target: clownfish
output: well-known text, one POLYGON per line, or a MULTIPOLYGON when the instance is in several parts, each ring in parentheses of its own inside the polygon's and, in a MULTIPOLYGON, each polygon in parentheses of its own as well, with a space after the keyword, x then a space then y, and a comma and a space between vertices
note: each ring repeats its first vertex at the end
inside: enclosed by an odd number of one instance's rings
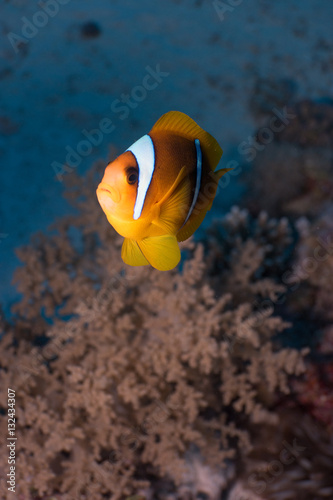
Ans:
POLYGON ((107 166, 102 180, 97 189, 97 198, 109 222, 124 239, 121 255, 124 262, 132 266, 150 265, 159 270, 171 270, 179 263, 181 255, 178 243, 189 238, 201 224, 215 197, 219 179, 230 169, 215 170, 222 155, 222 150, 217 141, 185 114, 177 111, 170 111, 162 116, 155 124, 149 133, 139 139, 107 166))

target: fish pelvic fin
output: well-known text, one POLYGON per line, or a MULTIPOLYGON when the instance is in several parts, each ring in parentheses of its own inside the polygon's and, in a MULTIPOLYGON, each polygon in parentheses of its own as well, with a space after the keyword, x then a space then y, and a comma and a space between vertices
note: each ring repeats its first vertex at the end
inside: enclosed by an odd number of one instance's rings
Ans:
POLYGON ((125 237, 122 247, 121 256, 124 263, 133 266, 140 266, 149 265, 148 261, 143 254, 136 241, 125 237))
POLYGON ((142 253, 152 267, 161 271, 167 271, 173 269, 180 262, 181 255, 176 236, 170 235, 162 235, 164 236, 150 237, 138 241, 137 243, 142 253))
POLYGON ((205 157, 208 161, 209 166, 211 170, 215 170, 221 158, 223 152, 221 147, 213 136, 204 130, 192 119, 184 113, 177 111, 170 111, 162 116, 154 125, 151 131, 164 130, 176 133, 193 141, 199 139, 202 150, 205 157))

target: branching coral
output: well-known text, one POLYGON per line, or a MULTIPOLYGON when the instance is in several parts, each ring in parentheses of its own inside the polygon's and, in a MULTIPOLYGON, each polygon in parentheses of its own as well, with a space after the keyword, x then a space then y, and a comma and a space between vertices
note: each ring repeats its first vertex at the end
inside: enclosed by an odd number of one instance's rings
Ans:
MULTIPOLYGON (((278 423, 278 417, 272 410, 276 394, 289 393, 289 376, 304 372, 303 352, 280 347, 274 337, 289 325, 274 309, 260 308, 261 301, 268 296, 275 297, 286 290, 280 279, 280 273, 289 257, 293 236, 285 220, 270 220, 264 213, 253 221, 246 212, 235 208, 211 233, 208 247, 188 241, 182 248, 188 255, 181 272, 177 270, 161 273, 151 268, 125 268, 120 257, 120 240, 105 221, 91 191, 92 177, 88 177, 84 186, 72 175, 73 198, 80 194, 79 214, 60 221, 54 234, 40 237, 18 254, 25 265, 16 273, 16 281, 23 296, 15 308, 16 320, 1 342, 1 407, 5 410, 7 386, 16 389, 17 433, 17 492, 25 499, 58 494, 64 499, 119 500, 136 493, 146 495, 151 491, 161 500, 177 488, 187 488, 196 460, 188 458, 193 450, 213 475, 232 459, 245 457, 253 448, 249 425, 265 422, 278 423)), ((2 478, 7 474, 6 446, 2 441, 0 450, 2 478)), ((214 493, 200 490, 215 499, 227 481, 219 481, 214 493)), ((1 434, 6 434, 6 418, 0 415, 1 434)), ((6 485, 3 479, 1 485, 6 499, 6 485)))
POLYGON ((280 416, 280 427, 262 426, 254 439, 254 451, 246 458, 242 476, 228 496, 228 500, 294 500, 295 498, 305 500, 324 499, 333 498, 333 481, 332 477, 333 461, 333 439, 307 415, 297 412, 284 411, 280 416))
POLYGON ((324 320, 329 321, 333 320, 332 300, 333 288, 333 224, 332 220, 333 212, 333 206, 323 211, 312 224, 306 220, 302 220, 299 224, 300 240, 297 249, 295 263, 295 267, 298 271, 299 278, 303 278, 310 290, 311 302, 312 311, 324 320))
MULTIPOLYGON (((332 498, 333 486, 331 478, 332 462, 332 356, 331 338, 332 320, 332 259, 333 251, 332 198, 333 189, 332 178, 332 154, 331 147, 333 111, 332 103, 315 103, 304 100, 288 110, 292 118, 289 124, 276 133, 270 143, 262 143, 251 170, 248 200, 252 212, 256 213, 264 207, 272 215, 281 217, 287 214, 293 218, 298 236, 292 257, 282 275, 282 279, 290 293, 287 301, 283 301, 283 316, 292 317, 295 324, 290 332, 289 345, 294 341, 298 345, 307 340, 312 348, 304 380, 293 381, 294 401, 301 411, 311 413, 323 430, 318 433, 315 423, 300 414, 296 424, 292 423, 294 416, 288 415, 289 426, 294 425, 293 436, 299 433, 309 445, 309 450, 287 470, 272 454, 270 462, 265 461, 265 452, 259 445, 256 455, 249 455, 247 465, 248 478, 261 471, 261 476, 252 489, 243 481, 236 484, 230 498, 267 499, 274 500, 298 498, 332 498)), ((265 449, 268 441, 274 442, 278 429, 272 426, 271 436, 266 436, 262 442, 265 449)), ((264 135, 258 133, 258 143, 264 135)), ((283 401, 287 408, 291 402, 283 401)), ((276 443, 282 443, 282 436, 276 443)))
POLYGON ((255 155, 251 153, 254 158, 247 184, 248 189, 247 204, 255 212, 264 209, 271 215, 278 216, 289 214, 317 216, 326 207, 330 205, 333 194, 333 170, 332 139, 333 107, 332 103, 317 103, 309 101, 302 101, 288 108, 290 118, 281 123, 280 130, 273 133, 269 128, 271 136, 267 137, 264 132, 270 122, 257 132, 257 149, 255 155))

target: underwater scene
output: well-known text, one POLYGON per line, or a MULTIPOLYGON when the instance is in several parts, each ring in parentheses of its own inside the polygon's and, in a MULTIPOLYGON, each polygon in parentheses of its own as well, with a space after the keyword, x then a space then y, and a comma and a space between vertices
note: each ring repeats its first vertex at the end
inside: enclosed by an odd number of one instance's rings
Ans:
POLYGON ((0 0, 0 500, 333 500, 333 2, 329 0, 140 0, 0 0))

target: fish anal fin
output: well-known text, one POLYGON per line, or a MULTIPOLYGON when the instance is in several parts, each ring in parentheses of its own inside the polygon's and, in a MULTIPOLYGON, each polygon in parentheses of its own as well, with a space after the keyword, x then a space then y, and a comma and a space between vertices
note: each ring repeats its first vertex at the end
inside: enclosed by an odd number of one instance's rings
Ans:
POLYGON ((190 237, 198 228, 201 224, 205 217, 207 211, 211 209, 216 193, 217 188, 219 179, 227 172, 233 169, 227 168, 216 171, 209 173, 210 180, 207 182, 212 182, 212 185, 207 196, 204 192, 199 193, 198 200, 189 219, 183 227, 178 231, 176 235, 179 242, 184 241, 190 237))
POLYGON ((178 231, 176 235, 178 243, 186 240, 191 236, 192 236, 197 229, 198 229, 205 217, 207 212, 207 209, 203 209, 199 214, 195 216, 196 217, 191 216, 185 225, 178 231))

